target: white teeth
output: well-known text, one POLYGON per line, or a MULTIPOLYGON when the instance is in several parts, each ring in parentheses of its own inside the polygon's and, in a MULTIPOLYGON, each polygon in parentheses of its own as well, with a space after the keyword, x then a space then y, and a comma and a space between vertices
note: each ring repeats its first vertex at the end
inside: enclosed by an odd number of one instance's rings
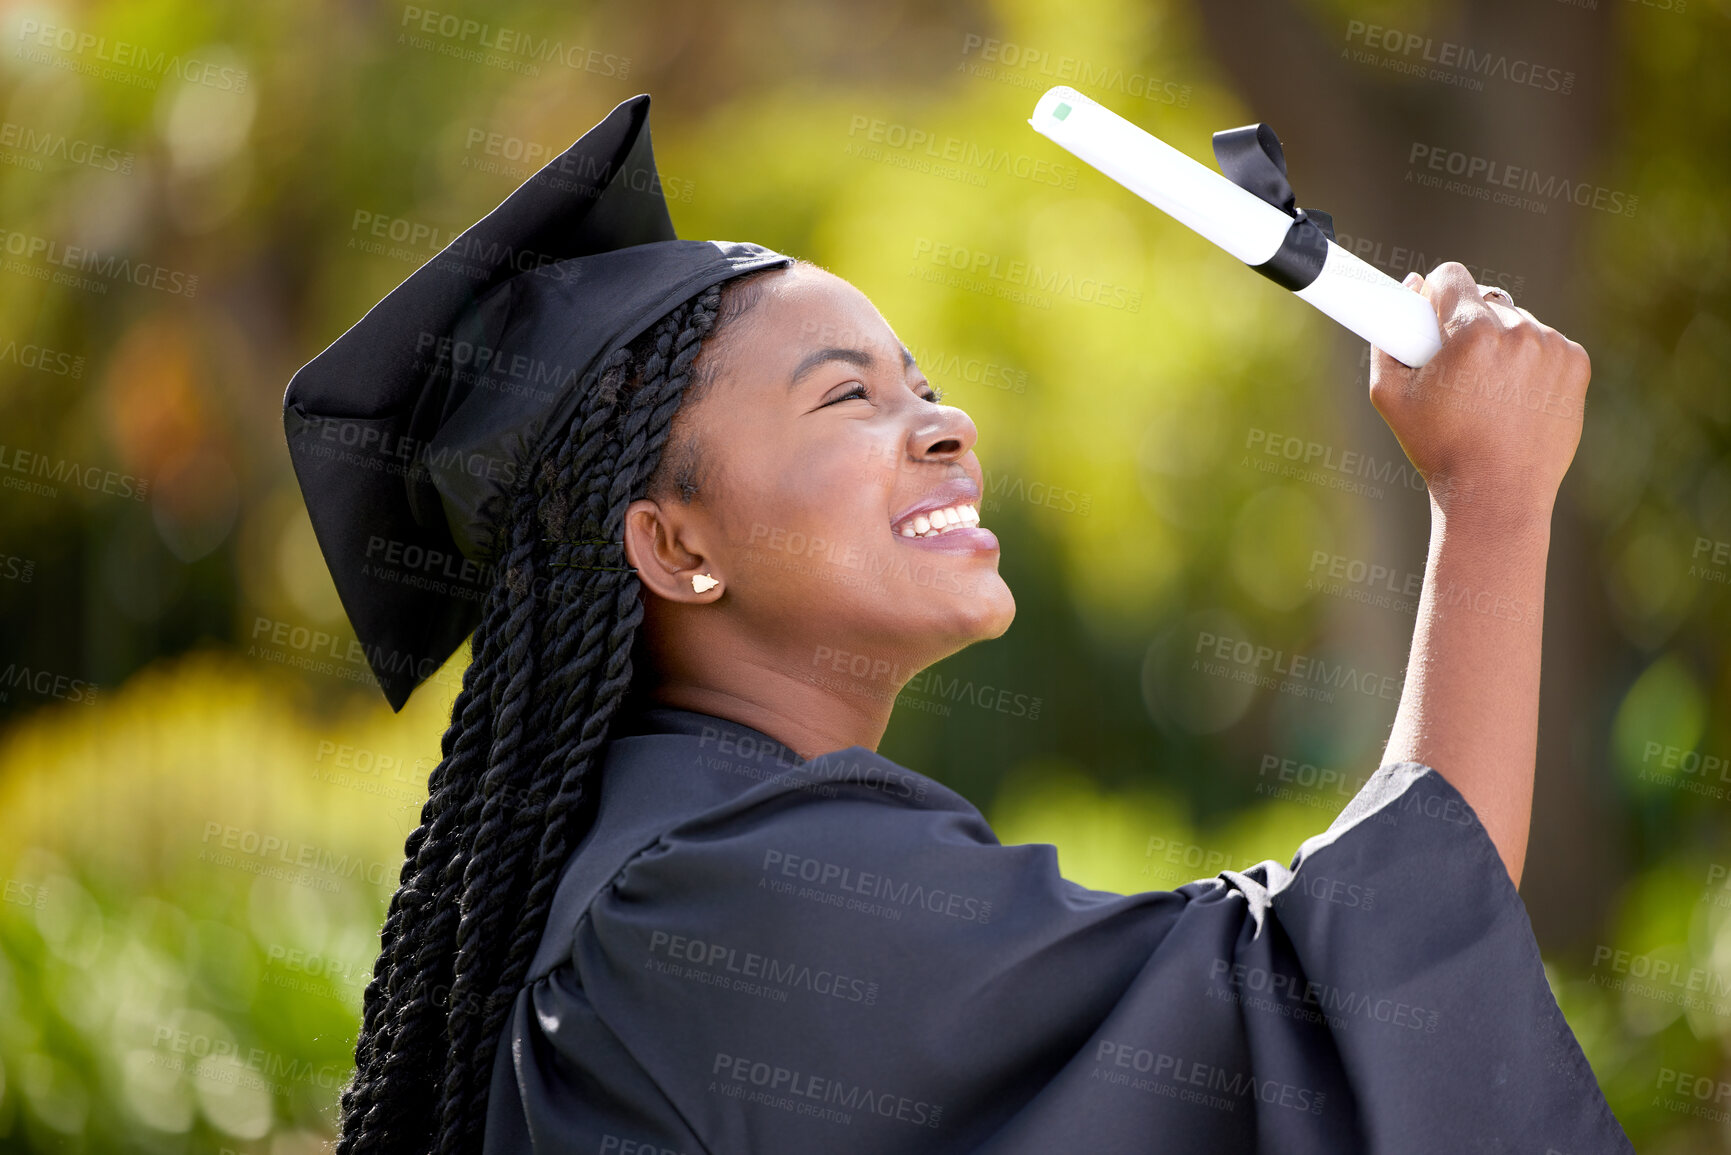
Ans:
POLYGON ((921 514, 902 524, 900 534, 905 537, 933 536, 959 526, 971 526, 980 524, 980 516, 975 506, 964 503, 959 505, 921 514))

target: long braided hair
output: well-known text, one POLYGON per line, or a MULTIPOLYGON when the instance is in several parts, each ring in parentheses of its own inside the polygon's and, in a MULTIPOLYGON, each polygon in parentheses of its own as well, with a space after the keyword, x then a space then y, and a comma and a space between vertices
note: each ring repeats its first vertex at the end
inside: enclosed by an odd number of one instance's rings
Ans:
POLYGON ((381 932, 381 953, 365 991, 354 1078, 342 1091, 338 1155, 409 1152, 472 1153, 479 1149, 497 1040, 533 957, 562 868, 593 822, 599 762, 610 727, 631 687, 633 650, 642 616, 638 579, 619 549, 628 502, 667 490, 688 501, 696 491, 697 458, 687 439, 664 456, 675 411, 707 386, 711 359, 696 365, 705 342, 760 299, 763 270, 715 286, 679 305, 635 341, 606 354, 581 387, 580 403, 562 437, 554 433, 510 494, 493 545, 493 573, 422 815, 405 844, 406 859, 381 932))

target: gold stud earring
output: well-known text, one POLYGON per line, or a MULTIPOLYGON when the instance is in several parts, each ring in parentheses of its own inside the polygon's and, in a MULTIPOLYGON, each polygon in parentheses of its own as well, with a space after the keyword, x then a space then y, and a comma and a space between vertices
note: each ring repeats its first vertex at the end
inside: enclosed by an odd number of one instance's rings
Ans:
POLYGON ((719 581, 707 574, 696 574, 692 576, 693 587, 695 592, 702 593, 719 585, 719 581))

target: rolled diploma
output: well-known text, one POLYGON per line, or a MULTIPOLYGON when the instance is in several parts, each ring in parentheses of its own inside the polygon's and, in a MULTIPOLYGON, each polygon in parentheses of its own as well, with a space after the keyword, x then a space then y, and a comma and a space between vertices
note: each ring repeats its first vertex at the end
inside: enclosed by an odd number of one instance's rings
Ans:
MULTIPOLYGON (((1029 123, 1038 132, 1248 265, 1261 265, 1277 253, 1294 219, 1209 167, 1175 149, 1072 88, 1057 85, 1040 97, 1029 123), (1060 119, 1054 112, 1063 104, 1070 110, 1060 119)), ((1322 270, 1312 283, 1294 294, 1409 367, 1421 367, 1442 347, 1435 309, 1429 302, 1330 240, 1322 270)))

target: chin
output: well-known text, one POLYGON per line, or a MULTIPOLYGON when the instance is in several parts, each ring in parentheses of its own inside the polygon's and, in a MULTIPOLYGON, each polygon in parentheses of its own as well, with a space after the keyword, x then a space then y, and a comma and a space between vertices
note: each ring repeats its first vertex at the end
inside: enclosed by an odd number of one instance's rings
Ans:
POLYGON ((870 623, 860 622, 862 627, 880 640, 877 644, 918 655, 917 664, 922 669, 975 643, 995 639, 1006 632, 1015 616, 1015 602, 1007 585, 994 572, 976 593, 949 593, 938 599, 928 587, 898 592, 888 609, 883 602, 873 602, 870 623))
POLYGON ((962 603, 962 619, 957 632, 964 638, 964 644, 994 639, 1005 633, 1013 620, 1016 608, 1012 593, 1004 582, 995 573, 976 595, 966 598, 962 603))

